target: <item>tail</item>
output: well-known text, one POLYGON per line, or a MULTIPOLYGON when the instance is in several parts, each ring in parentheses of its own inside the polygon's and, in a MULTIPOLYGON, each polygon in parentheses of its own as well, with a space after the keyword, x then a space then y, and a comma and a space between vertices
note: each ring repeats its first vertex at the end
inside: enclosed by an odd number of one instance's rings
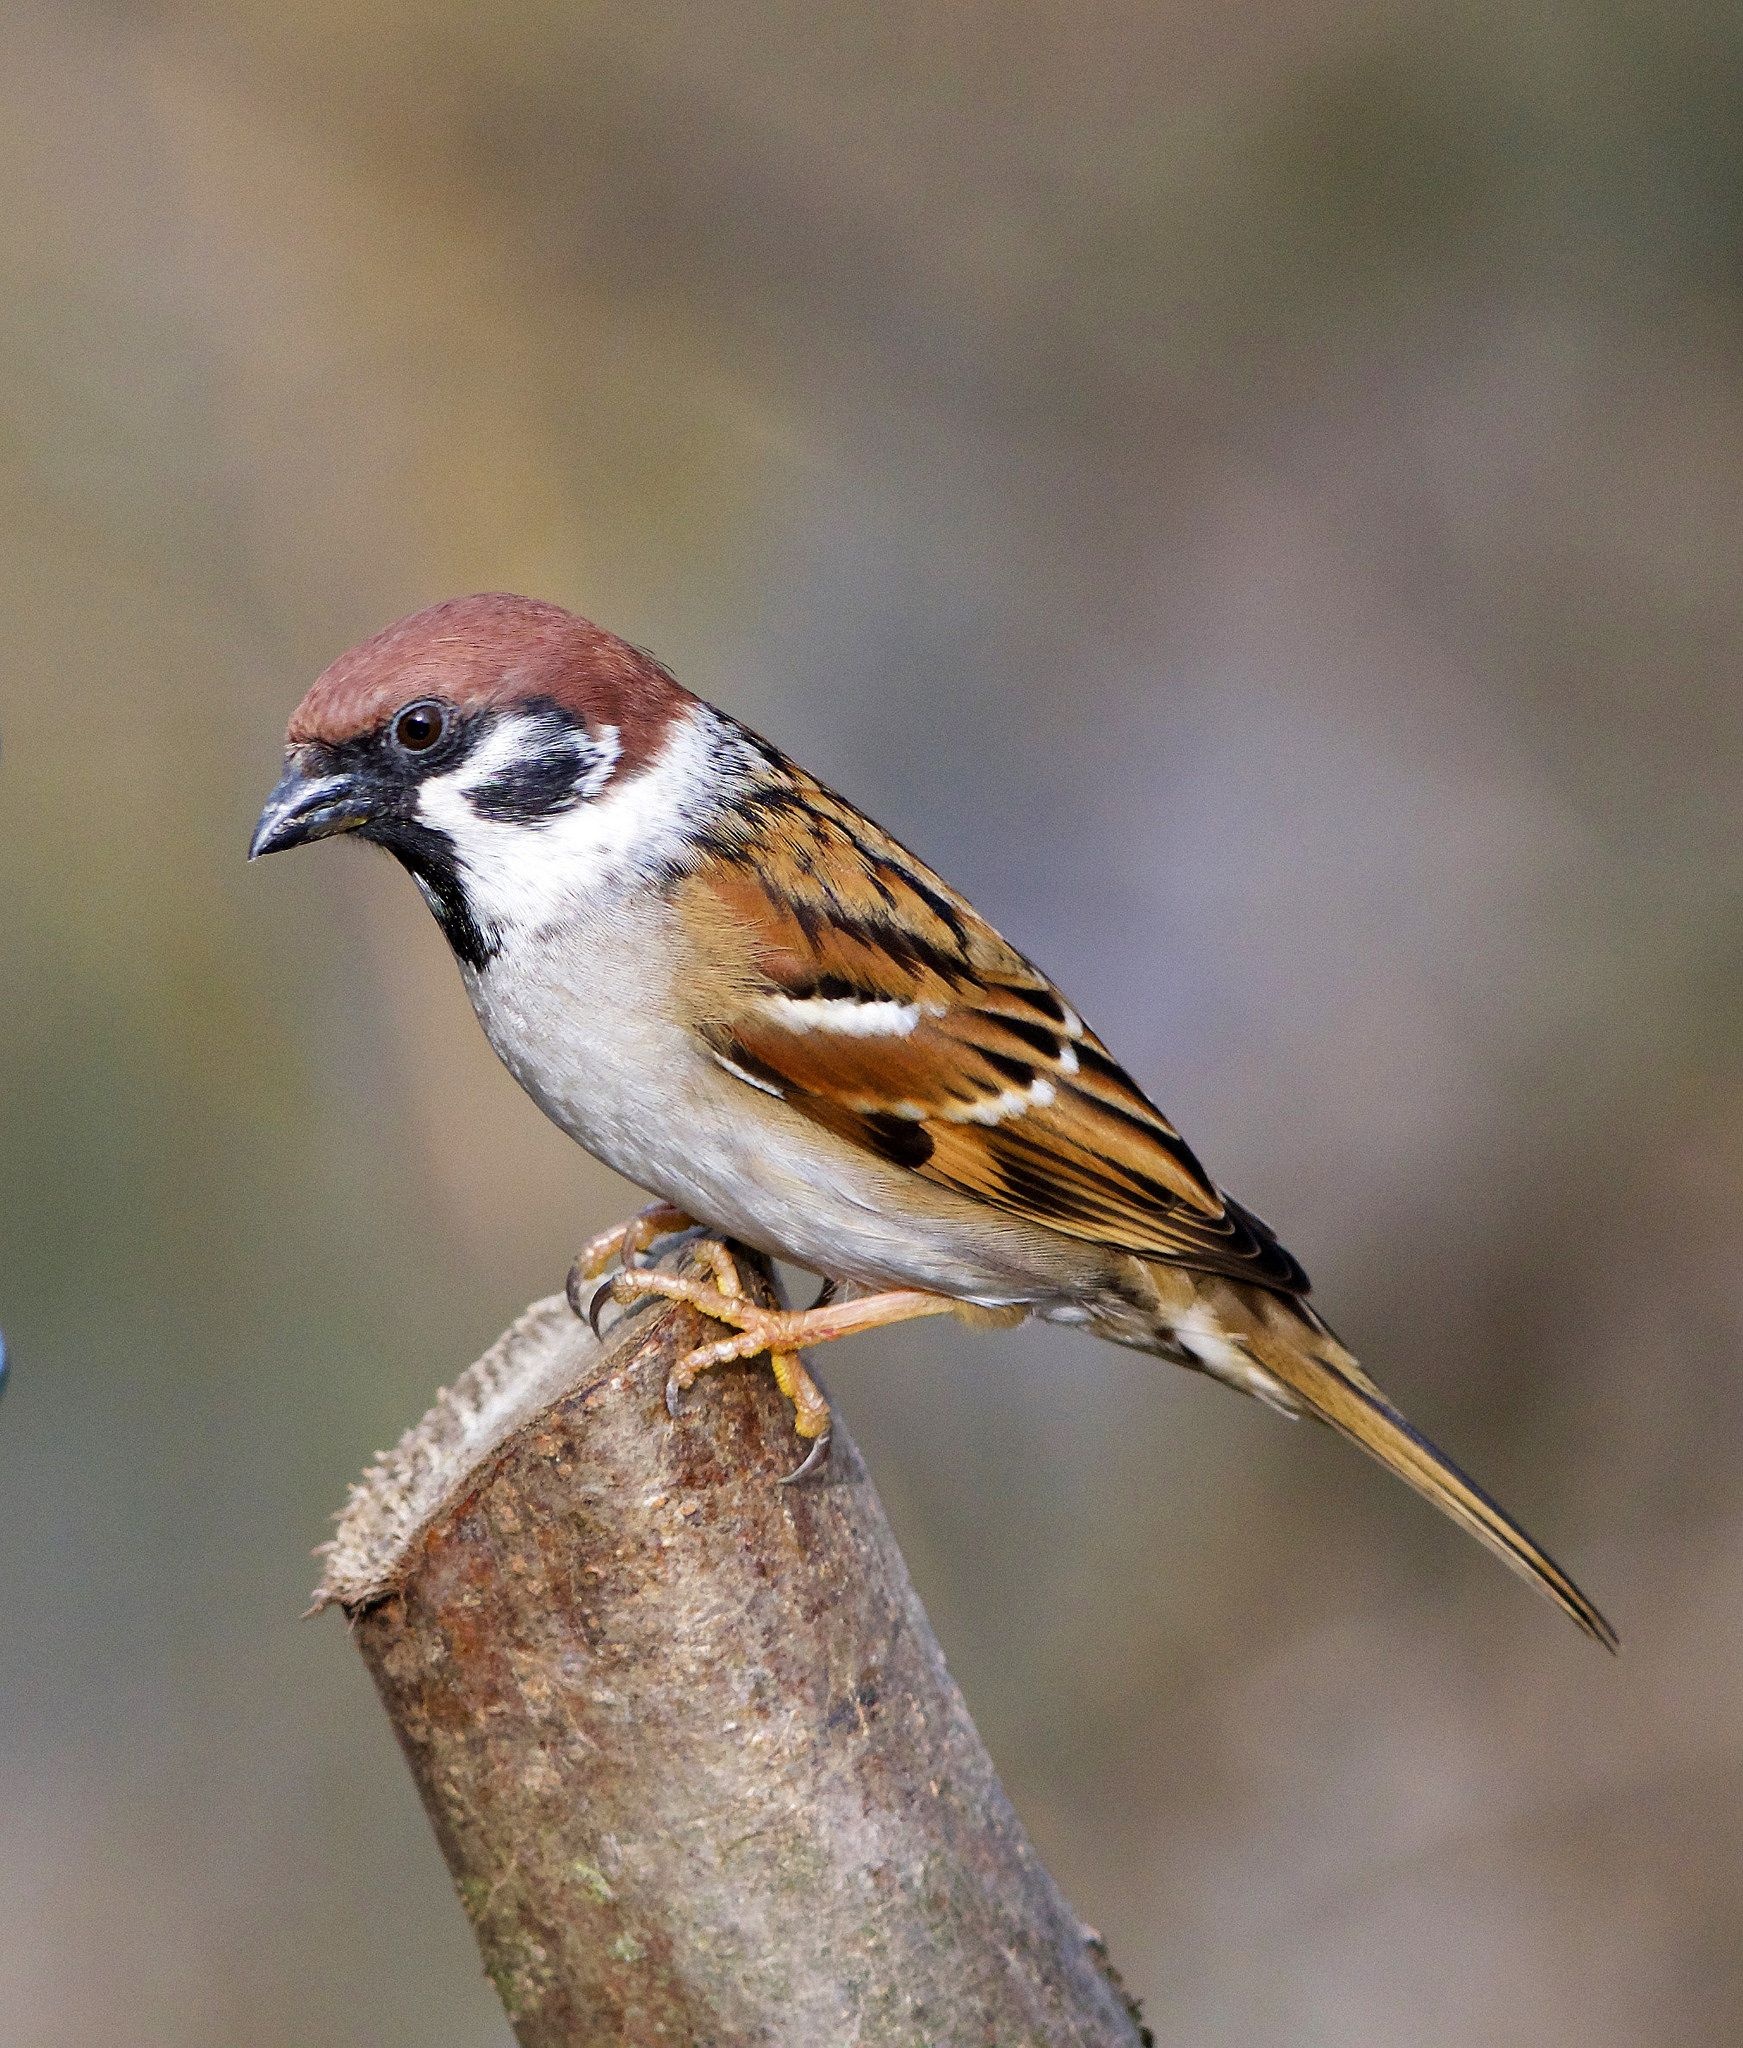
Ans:
MULTIPOLYGON (((1307 1306, 1253 1289, 1212 1282, 1199 1297, 1203 1309, 1213 1309, 1222 1340, 1254 1362, 1290 1397, 1279 1405, 1298 1407, 1330 1425, 1406 1482, 1564 1610, 1586 1634, 1613 1652, 1620 1640, 1602 1613, 1548 1554, 1479 1487, 1438 1450, 1394 1406, 1307 1306)), ((1217 1373, 1218 1364, 1205 1357, 1206 1368, 1217 1373)))

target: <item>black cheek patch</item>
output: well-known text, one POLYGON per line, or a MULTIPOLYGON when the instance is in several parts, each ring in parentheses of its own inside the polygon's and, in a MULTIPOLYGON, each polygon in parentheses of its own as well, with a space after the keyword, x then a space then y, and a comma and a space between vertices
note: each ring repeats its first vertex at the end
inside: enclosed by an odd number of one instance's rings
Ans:
POLYGON ((566 744, 532 755, 466 792, 467 803, 479 818, 502 823, 535 823, 578 807, 584 800, 583 778, 590 764, 588 754, 578 745, 566 744))

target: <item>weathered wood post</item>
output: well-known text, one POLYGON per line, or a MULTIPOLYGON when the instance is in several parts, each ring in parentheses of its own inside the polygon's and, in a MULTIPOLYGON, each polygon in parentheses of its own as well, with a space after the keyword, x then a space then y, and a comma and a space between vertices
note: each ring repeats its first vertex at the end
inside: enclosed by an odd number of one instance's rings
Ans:
MULTIPOLYGON (((789 1414, 762 1363, 706 1374, 674 1422, 662 1399, 672 1359, 711 1332, 688 1308, 648 1303, 596 1342, 559 1297, 535 1305, 360 1485, 342 1516, 318 1599, 343 1607, 400 1740, 518 2040, 529 2048, 659 2044, 689 2048, 1135 2048, 1147 2038, 1096 1940, 1077 1920, 1027 1842, 946 1667, 855 1445, 839 1426, 826 1472, 795 1487, 778 1484, 796 1455, 789 1414)), ((746 1258, 747 1280, 767 1289, 767 1271, 746 1258)))

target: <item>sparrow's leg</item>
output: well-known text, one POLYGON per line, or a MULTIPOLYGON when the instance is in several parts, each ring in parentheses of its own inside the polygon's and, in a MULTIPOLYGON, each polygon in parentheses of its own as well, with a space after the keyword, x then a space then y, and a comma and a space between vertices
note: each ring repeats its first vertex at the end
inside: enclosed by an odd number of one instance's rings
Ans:
POLYGON ((737 1358, 756 1358, 766 1351, 776 1385, 793 1405, 793 1428, 812 1448, 788 1483, 814 1472, 830 1446, 830 1405, 798 1356, 801 1348, 928 1315, 951 1315, 959 1305, 941 1295, 909 1288, 839 1300, 834 1283, 824 1287, 812 1309, 765 1309, 747 1298, 730 1250, 711 1236, 694 1246, 697 1261, 708 1267, 715 1284, 637 1266, 601 1282, 585 1310, 572 1287, 569 1295, 578 1315, 592 1315, 607 1296, 625 1305, 655 1293, 663 1300, 680 1300, 736 1333, 685 1353, 666 1377, 666 1407, 676 1415, 680 1399, 703 1372, 737 1358))
MULTIPOLYGON (((737 1265, 726 1245, 717 1239, 700 1239, 693 1248, 693 1256, 708 1269, 715 1287, 673 1279, 670 1287, 619 1288, 621 1276, 639 1272, 634 1259, 658 1236, 693 1226, 690 1217, 670 1205, 657 1203, 625 1224, 592 1239, 581 1251, 571 1269, 566 1290, 572 1309, 599 1333, 599 1312, 609 1297, 622 1301, 656 1293, 672 1299, 690 1299, 691 1292, 747 1306, 737 1265), (582 1283, 601 1274, 616 1259, 622 1270, 585 1293, 582 1283)), ((826 1400, 795 1353, 771 1352, 771 1364, 779 1389, 794 1404, 796 1433, 812 1441, 812 1451, 791 1478, 798 1478, 813 1470, 827 1449, 830 1417, 826 1400)), ((669 1410, 676 1415, 678 1397, 695 1380, 688 1356, 669 1375, 666 1396, 669 1410)), ((830 1282, 819 1297, 819 1304, 833 1297, 834 1282, 830 1282)))
MULTIPOLYGON (((611 1277, 609 1293, 623 1304, 651 1295, 687 1303, 712 1320, 724 1323, 737 1334, 694 1348, 674 1370, 685 1386, 710 1367, 737 1359, 793 1351, 908 1320, 958 1312, 961 1305, 950 1298, 916 1290, 896 1290, 868 1296, 834 1300, 821 1307, 797 1311, 769 1309, 705 1281, 640 1267, 611 1277)), ((726 1277, 708 1254, 724 1254, 724 1248, 707 1241, 696 1248, 714 1269, 717 1281, 726 1277)))
POLYGON ((651 1295, 684 1302, 733 1330, 735 1335, 694 1348, 674 1365, 667 1379, 667 1406, 676 1415, 680 1398, 702 1372, 729 1361, 768 1353, 778 1386, 793 1403, 796 1433, 814 1443, 812 1452, 791 1479, 815 1469, 826 1446, 830 1423, 828 1404, 798 1356, 799 1349, 901 1321, 954 1312, 958 1305, 950 1299, 915 1290, 899 1290, 860 1298, 832 1299, 802 1312, 766 1309, 746 1299, 729 1251, 716 1241, 706 1240, 696 1247, 697 1256, 709 1267, 716 1284, 641 1268, 615 1275, 609 1284, 610 1295, 622 1304, 651 1295))
POLYGON ((572 1304, 576 1302, 580 1281, 597 1277, 616 1259, 628 1268, 658 1237, 694 1228, 694 1220, 671 1204, 658 1201, 627 1221, 592 1238, 578 1252, 571 1268, 568 1289, 572 1304))
MULTIPOLYGON (((793 1405, 796 1434, 811 1441, 811 1449, 800 1466, 781 1483, 791 1483, 813 1471, 827 1454, 832 1419, 827 1401, 795 1351, 768 1347, 771 1368, 780 1391, 793 1405)), ((745 1301, 742 1280, 729 1248, 719 1240, 705 1239, 696 1246, 695 1255, 712 1272, 719 1295, 743 1309, 753 1306, 745 1301)), ((669 1412, 676 1416, 679 1398, 706 1365, 698 1362, 700 1351, 693 1351, 678 1362, 667 1378, 666 1399, 669 1412)), ((758 1345, 754 1351, 740 1355, 752 1356, 765 1347, 758 1345)))

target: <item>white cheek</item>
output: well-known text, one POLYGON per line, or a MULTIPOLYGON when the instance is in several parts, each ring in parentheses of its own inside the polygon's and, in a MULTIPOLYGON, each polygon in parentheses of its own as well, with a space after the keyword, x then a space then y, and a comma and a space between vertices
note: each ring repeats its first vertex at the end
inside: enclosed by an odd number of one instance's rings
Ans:
POLYGON ((450 837, 473 912, 483 925, 534 931, 559 922, 567 910, 592 896, 655 871, 681 851, 698 815, 717 806, 723 782, 715 760, 715 724, 706 707, 696 706, 674 721, 656 758, 640 771, 619 781, 612 778, 622 749, 616 729, 605 728, 598 737, 610 750, 588 768, 581 785, 587 800, 542 820, 511 822, 479 816, 469 794, 524 758, 529 720, 505 720, 473 757, 452 773, 428 780, 418 793, 419 820, 450 837))
POLYGON ((588 799, 596 798, 610 781, 622 754, 621 736, 617 725, 601 724, 593 735, 593 757, 582 779, 581 788, 588 799))
POLYGON ((539 720, 519 714, 501 718, 459 766, 444 775, 428 779, 423 786, 423 799, 434 799, 437 808, 450 809, 455 802, 514 768, 538 742, 539 720))

